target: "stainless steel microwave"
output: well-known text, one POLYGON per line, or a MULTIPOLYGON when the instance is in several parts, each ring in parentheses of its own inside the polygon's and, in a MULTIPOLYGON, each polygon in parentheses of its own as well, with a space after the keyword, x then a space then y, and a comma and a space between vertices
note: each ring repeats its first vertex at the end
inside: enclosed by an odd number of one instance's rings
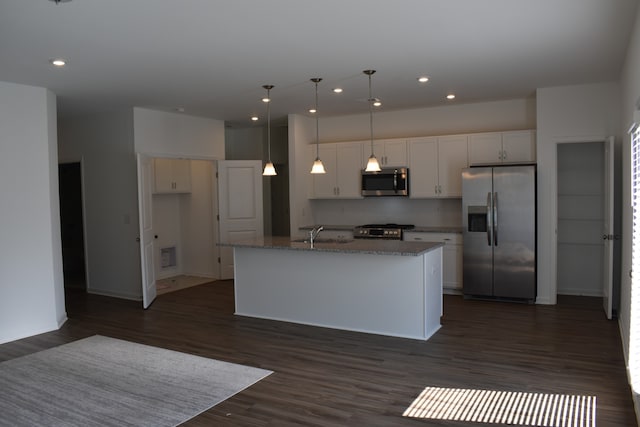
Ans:
POLYGON ((363 170, 361 176, 361 194, 366 197, 377 196, 409 196, 409 170, 405 167, 398 167, 394 168, 384 168, 378 172, 368 172, 363 170))

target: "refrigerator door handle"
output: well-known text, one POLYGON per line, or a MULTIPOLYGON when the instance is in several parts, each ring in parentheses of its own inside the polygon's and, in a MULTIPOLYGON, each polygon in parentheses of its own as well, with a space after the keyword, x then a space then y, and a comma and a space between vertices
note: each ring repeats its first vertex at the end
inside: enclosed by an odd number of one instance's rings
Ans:
POLYGON ((494 236, 493 238, 494 242, 494 246, 498 246, 498 193, 496 192, 494 193, 493 208, 493 232, 494 236))
POLYGON ((487 224, 487 242, 488 246, 492 246, 492 236, 493 232, 492 227, 492 193, 490 192, 488 193, 487 194, 487 212, 486 216, 487 216, 486 220, 487 224))

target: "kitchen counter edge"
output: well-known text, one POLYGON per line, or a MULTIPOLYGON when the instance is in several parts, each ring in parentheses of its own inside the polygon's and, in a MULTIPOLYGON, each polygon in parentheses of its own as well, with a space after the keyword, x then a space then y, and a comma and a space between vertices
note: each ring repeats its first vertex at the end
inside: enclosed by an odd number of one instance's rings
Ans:
MULTIPOLYGON (((455 233, 462 234, 463 230, 463 226, 415 226, 415 228, 405 231, 410 232, 420 232, 443 233, 455 233)), ((311 225, 299 227, 299 230, 308 231, 312 230, 315 227, 322 225, 325 230, 340 231, 352 231, 357 226, 351 225, 329 225, 319 224, 315 226, 311 225)))
POLYGON ((352 253, 379 255, 410 256, 418 256, 430 251, 444 246, 444 243, 428 242, 409 242, 398 240, 366 239, 357 239, 345 241, 336 241, 338 240, 324 241, 321 239, 314 243, 314 248, 312 249, 309 243, 298 240, 293 240, 288 237, 270 236, 265 236, 264 238, 228 243, 218 243, 219 246, 253 248, 321 252, 352 253))

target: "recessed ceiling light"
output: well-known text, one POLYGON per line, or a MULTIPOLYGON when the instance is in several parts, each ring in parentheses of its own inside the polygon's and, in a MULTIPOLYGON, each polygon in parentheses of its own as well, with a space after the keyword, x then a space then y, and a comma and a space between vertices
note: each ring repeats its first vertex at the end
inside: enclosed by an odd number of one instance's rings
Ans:
POLYGON ((54 58, 56 59, 51 59, 49 62, 53 65, 57 67, 62 67, 66 65, 66 61, 64 59, 58 58, 54 58))
POLYGON ((450 94, 449 94, 445 97, 449 100, 451 100, 455 99, 456 95, 452 93, 450 94))
POLYGON ((312 108, 308 110, 310 114, 311 113, 313 114, 317 112, 318 111, 314 108, 312 108))
POLYGON ((425 76, 421 76, 416 79, 421 83, 425 83, 429 81, 429 77, 425 76))
POLYGON ((343 89, 338 87, 339 88, 334 88, 333 91, 335 93, 342 93, 343 91, 343 89))
POLYGON ((251 119, 251 121, 257 121, 260 119, 256 116, 252 116, 251 119))

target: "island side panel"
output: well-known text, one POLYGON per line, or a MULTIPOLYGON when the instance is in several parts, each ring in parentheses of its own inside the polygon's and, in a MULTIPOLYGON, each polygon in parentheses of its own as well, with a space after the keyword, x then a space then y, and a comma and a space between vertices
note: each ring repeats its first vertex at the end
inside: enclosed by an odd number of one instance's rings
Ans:
POLYGON ((442 294, 443 248, 438 248, 423 254, 425 278, 425 291, 424 295, 425 315, 425 339, 427 339, 440 329, 441 325, 440 322, 443 311, 443 299, 442 294))
MULTIPOLYGON (((438 277, 440 247, 420 256, 403 256, 303 251, 276 249, 235 247, 235 284, 236 314, 327 327, 418 339, 425 339, 439 327, 441 292, 430 305, 438 308, 435 313, 426 314, 427 276, 438 277), (437 317, 436 325, 432 325, 434 316, 437 317)), ((431 292, 441 285, 441 281, 431 286, 431 292)))

